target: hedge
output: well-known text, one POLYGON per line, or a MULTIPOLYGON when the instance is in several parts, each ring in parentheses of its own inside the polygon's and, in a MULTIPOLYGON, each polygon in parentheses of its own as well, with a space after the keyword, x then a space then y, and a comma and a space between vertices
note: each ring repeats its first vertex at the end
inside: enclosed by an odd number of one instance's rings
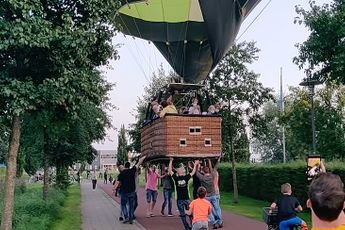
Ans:
MULTIPOLYGON (((280 185, 284 183, 289 183, 292 185, 293 195, 297 197, 303 205, 307 199, 307 194, 309 182, 306 176, 306 166, 305 162, 291 162, 293 163, 281 164, 238 164, 236 168, 238 185, 239 194, 260 200, 272 202, 280 193, 280 185)), ((233 191, 232 178, 232 169, 230 164, 223 163, 219 168, 220 178, 220 187, 221 191, 231 192, 233 191)), ((345 182, 345 164, 341 162, 333 162, 331 163, 326 163, 327 171, 339 175, 345 182)))

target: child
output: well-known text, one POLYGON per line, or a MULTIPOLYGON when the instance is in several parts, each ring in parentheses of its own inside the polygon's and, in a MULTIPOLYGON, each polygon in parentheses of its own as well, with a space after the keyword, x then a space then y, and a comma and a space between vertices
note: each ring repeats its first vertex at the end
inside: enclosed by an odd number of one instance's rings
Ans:
POLYGON ((188 214, 186 215, 193 215, 192 224, 192 230, 202 230, 200 229, 207 230, 208 228, 208 217, 211 213, 211 204, 205 199, 206 195, 206 188, 202 186, 197 189, 198 198, 194 200, 190 203, 189 209, 186 213, 188 214))
POLYGON ((281 191, 282 195, 271 204, 271 210, 273 210, 278 207, 278 213, 279 229, 282 230, 289 230, 290 226, 297 225, 301 225, 303 230, 307 229, 306 227, 306 223, 296 215, 296 212, 300 212, 303 210, 302 207, 296 197, 291 196, 292 192, 291 185, 288 183, 284 183, 286 184, 281 185, 281 191))

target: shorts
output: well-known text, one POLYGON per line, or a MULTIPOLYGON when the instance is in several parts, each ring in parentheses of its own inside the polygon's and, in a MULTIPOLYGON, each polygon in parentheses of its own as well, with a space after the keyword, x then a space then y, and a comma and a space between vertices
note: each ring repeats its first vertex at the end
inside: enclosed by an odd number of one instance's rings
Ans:
POLYGON ((193 222, 192 229, 193 230, 207 230, 208 228, 208 222, 206 221, 198 221, 194 223, 193 222))
POLYGON ((146 191, 146 195, 147 203, 156 202, 158 194, 158 192, 153 190, 147 189, 146 191))

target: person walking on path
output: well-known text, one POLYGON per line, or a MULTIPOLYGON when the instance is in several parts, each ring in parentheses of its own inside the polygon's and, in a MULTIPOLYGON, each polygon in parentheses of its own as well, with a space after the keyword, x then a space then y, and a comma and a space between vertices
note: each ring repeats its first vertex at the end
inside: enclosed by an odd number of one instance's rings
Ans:
POLYGON ((103 175, 104 180, 104 184, 107 184, 108 176, 107 167, 104 172, 104 177, 103 175))
POLYGON ((207 230, 208 228, 208 217, 211 213, 211 206, 210 202, 205 199, 206 193, 207 195, 206 188, 202 186, 198 188, 197 192, 198 198, 192 201, 189 206, 189 210, 186 213, 193 216, 192 223, 192 230, 207 230))
POLYGON ((200 181, 202 186, 206 188, 207 194, 206 199, 211 203, 212 209, 212 214, 209 216, 211 224, 213 225, 213 229, 222 228, 223 226, 223 220, 222 220, 220 208, 217 201, 214 186, 214 182, 215 172, 213 171, 211 172, 209 167, 204 165, 203 170, 204 175, 197 171, 196 174, 200 181))
POLYGON ((164 197, 164 201, 161 208, 161 215, 164 216, 165 216, 165 212, 164 211, 166 206, 168 206, 168 216, 171 217, 173 216, 172 211, 172 200, 173 196, 174 186, 172 179, 173 178, 169 175, 168 170, 169 169, 165 168, 165 172, 162 176, 163 193, 164 197))
POLYGON ((168 170, 169 173, 172 177, 175 183, 177 195, 177 204, 179 212, 180 217, 184 226, 185 230, 190 230, 191 228, 190 224, 188 223, 185 211, 189 209, 190 200, 189 199, 188 183, 189 181, 195 173, 196 171, 196 166, 200 163, 197 159, 194 163, 194 167, 192 172, 186 175, 186 171, 184 167, 182 166, 178 167, 175 174, 173 171, 173 167, 172 166, 173 162, 173 158, 170 158, 168 170))
POLYGON ((96 170, 95 172, 95 169, 91 176, 92 183, 92 187, 94 191, 96 189, 97 181, 96 170))
POLYGON ((125 165, 125 169, 120 174, 118 178, 119 183, 118 183, 121 188, 121 208, 123 212, 125 219, 123 223, 128 223, 133 224, 134 215, 135 195, 135 191, 136 187, 135 183, 135 179, 138 168, 143 162, 145 158, 145 156, 140 158, 136 165, 131 168, 130 167, 130 162, 126 162, 125 165))
POLYGON ((150 166, 147 171, 147 175, 146 190, 147 210, 147 217, 153 217, 154 215, 153 210, 156 203, 157 198, 158 194, 157 183, 158 183, 158 179, 162 177, 162 176, 158 174, 157 170, 155 165, 150 165, 150 166))

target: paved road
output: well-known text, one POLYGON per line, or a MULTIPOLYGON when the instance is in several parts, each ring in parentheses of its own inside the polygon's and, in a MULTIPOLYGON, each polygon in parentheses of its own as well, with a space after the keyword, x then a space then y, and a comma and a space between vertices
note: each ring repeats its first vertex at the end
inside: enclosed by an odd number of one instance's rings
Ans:
POLYGON ((81 198, 82 220, 82 229, 85 230, 142 230, 146 230, 143 226, 138 223, 134 223, 133 225, 127 224, 123 224, 118 221, 120 210, 119 204, 109 197, 102 189, 98 188, 96 190, 92 190, 92 186, 90 182, 81 183, 81 198))
MULTIPOLYGON (((163 196, 160 192, 157 199, 157 204, 155 208, 155 217, 149 218, 146 217, 146 197, 144 188, 140 188, 138 192, 138 201, 139 205, 136 214, 137 219, 139 223, 149 230, 182 230, 183 226, 178 214, 175 200, 173 203, 173 213, 176 215, 173 217, 162 217, 159 213, 161 205, 163 202, 163 196)), ((223 212, 224 226, 223 230, 266 230, 267 226, 262 222, 238 215, 227 212, 223 212)), ((100 187, 115 200, 119 203, 119 199, 114 197, 111 193, 111 185, 101 183, 100 187)))

